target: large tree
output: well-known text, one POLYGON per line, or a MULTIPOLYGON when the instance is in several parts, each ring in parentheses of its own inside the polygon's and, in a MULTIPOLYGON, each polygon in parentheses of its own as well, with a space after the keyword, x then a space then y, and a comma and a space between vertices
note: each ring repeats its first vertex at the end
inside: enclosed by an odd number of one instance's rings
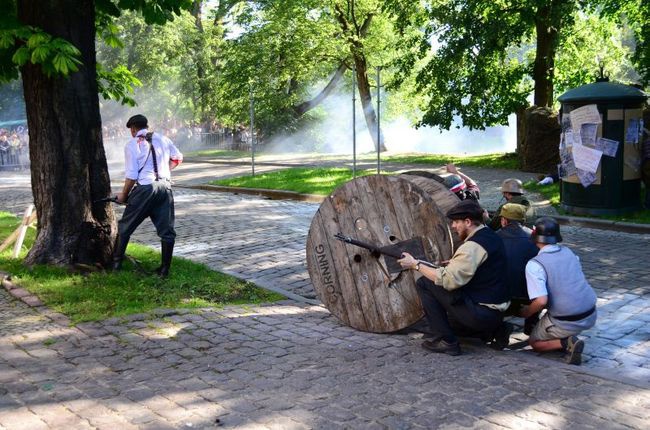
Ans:
MULTIPOLYGON (((408 53, 396 62, 401 70, 401 79, 414 74, 417 91, 428 96, 421 123, 449 128, 458 116, 467 127, 481 129, 489 125, 506 124, 511 113, 519 112, 529 105, 528 98, 532 92, 534 105, 551 107, 556 99, 558 69, 556 63, 564 42, 571 39, 576 28, 575 20, 584 20, 587 14, 595 12, 584 4, 599 2, 581 2, 577 0, 430 0, 425 7, 418 8, 406 0, 387 0, 385 8, 403 19, 397 19, 403 30, 417 25, 424 31, 403 39, 408 53)), ((595 58, 588 74, 566 70, 561 71, 564 83, 583 83, 595 73, 598 63, 595 58)), ((587 50, 582 46, 572 45, 564 56, 586 56, 587 50)), ((609 41, 605 37, 599 44, 605 47, 609 41)), ((577 69, 576 65, 565 62, 566 66, 577 69)), ((604 51, 605 62, 609 53, 604 51)))
POLYGON ((18 68, 22 77, 29 129, 32 190, 38 217, 38 228, 36 240, 26 259, 27 264, 44 263, 60 265, 106 263, 110 258, 115 232, 115 219, 112 208, 105 204, 93 204, 93 200, 110 194, 110 183, 102 141, 98 91, 120 93, 119 80, 107 70, 99 74, 108 81, 98 83, 95 50, 95 34, 105 29, 122 10, 139 10, 148 22, 164 22, 191 5, 191 1, 150 0, 2 0, 3 16, 0 21, 0 60, 11 58, 9 63, 5 62, 1 71, 4 79, 17 76, 18 68))

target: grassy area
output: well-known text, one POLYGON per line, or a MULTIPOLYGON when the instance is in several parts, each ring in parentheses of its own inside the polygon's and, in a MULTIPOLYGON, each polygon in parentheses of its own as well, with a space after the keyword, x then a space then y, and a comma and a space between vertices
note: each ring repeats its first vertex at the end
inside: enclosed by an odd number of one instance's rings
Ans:
MULTIPOLYGON (((555 183, 550 185, 538 185, 536 181, 532 180, 525 183, 524 188, 528 191, 536 192, 540 194, 550 201, 551 204, 557 209, 559 214, 567 214, 560 206, 560 192, 559 183, 555 183)), ((604 215, 600 216, 588 215, 581 215, 588 218, 604 219, 616 221, 646 224, 650 224, 650 211, 646 210, 642 210, 624 215, 604 215)), ((642 190, 640 197, 642 202, 645 197, 645 190, 642 190)))
MULTIPOLYGON (((450 161, 461 166, 467 166, 518 170, 518 161, 516 153, 499 153, 469 156, 421 153, 405 153, 389 155, 382 154, 381 158, 382 162, 410 164, 426 164, 442 166, 450 161)), ((196 156, 230 158, 250 158, 251 154, 247 152, 219 150, 203 150, 184 154, 188 156, 196 156)), ((344 159, 351 160, 351 154, 336 154, 307 153, 303 154, 291 154, 295 158, 303 158, 313 160, 327 161, 344 159)), ((256 159, 261 162, 270 159, 281 158, 290 154, 272 154, 261 152, 256 154, 256 159)), ((376 161, 376 152, 357 154, 357 161, 376 161)))
MULTIPOLYGON (((10 259, 11 249, 0 254, 0 269, 12 274, 13 281, 35 294, 50 308, 65 314, 75 323, 150 311, 156 308, 194 308, 232 304, 255 303, 281 300, 282 296, 260 288, 251 283, 211 270, 206 266, 180 258, 174 258, 170 278, 163 280, 152 274, 160 262, 160 253, 142 245, 130 244, 126 253, 140 262, 136 266, 130 261, 125 261, 123 270, 115 273, 98 272, 87 274, 72 273, 66 269, 46 266, 25 267, 21 262, 35 236, 34 230, 30 229, 19 259, 10 259)), ((21 220, 10 214, 0 211, 0 241, 7 237, 19 224, 21 220)))
POLYGON ((500 169, 510 169, 514 170, 518 169, 518 159, 516 153, 501 153, 470 156, 442 155, 438 154, 427 154, 418 153, 414 154, 402 154, 382 157, 382 161, 387 162, 410 164, 428 164, 440 166, 450 162, 456 163, 459 167, 465 167, 469 166, 476 167, 482 167, 500 169))
MULTIPOLYGON (((210 184, 248 188, 252 188, 286 190, 306 194, 328 195, 337 187, 347 182, 352 179, 352 170, 345 168, 292 168, 251 176, 250 175, 233 178, 211 181, 210 184)), ((357 176, 362 176, 376 173, 374 169, 369 170, 357 171, 357 176)))

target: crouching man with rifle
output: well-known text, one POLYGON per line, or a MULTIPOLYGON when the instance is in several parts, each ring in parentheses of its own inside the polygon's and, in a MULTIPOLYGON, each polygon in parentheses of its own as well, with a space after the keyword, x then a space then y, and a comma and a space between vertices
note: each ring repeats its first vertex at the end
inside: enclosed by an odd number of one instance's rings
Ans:
POLYGON ((135 115, 128 120, 126 127, 130 129, 132 138, 125 146, 125 179, 122 191, 116 195, 116 202, 121 204, 126 203, 126 208, 118 225, 118 236, 113 255, 113 270, 120 269, 130 237, 140 224, 147 218, 151 219, 161 240, 161 265, 156 271, 163 279, 169 275, 176 234, 174 228, 175 216, 170 171, 182 162, 182 154, 167 137, 148 131, 148 119, 142 115, 135 115))
POLYGON ((423 306, 433 339, 424 341, 422 346, 431 352, 458 355, 462 352, 456 335, 474 337, 478 337, 497 349, 502 349, 508 345, 512 326, 503 322, 503 313, 508 307, 510 303, 505 277, 507 261, 503 242, 493 231, 483 225, 483 208, 474 200, 468 199, 462 201, 447 212, 446 216, 452 220, 452 228, 463 242, 456 251, 446 267, 434 268, 423 265, 410 254, 405 252, 404 257, 397 261, 404 268, 418 271, 423 275, 417 282, 416 287, 423 306))

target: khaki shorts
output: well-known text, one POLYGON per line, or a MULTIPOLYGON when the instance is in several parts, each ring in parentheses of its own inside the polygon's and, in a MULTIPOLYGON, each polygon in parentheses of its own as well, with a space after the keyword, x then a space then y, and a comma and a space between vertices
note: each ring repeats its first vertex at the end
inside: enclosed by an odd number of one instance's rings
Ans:
POLYGON ((573 335, 577 335, 581 331, 563 329, 553 324, 547 312, 535 326, 532 331, 529 338, 530 341, 542 341, 566 338, 573 335))

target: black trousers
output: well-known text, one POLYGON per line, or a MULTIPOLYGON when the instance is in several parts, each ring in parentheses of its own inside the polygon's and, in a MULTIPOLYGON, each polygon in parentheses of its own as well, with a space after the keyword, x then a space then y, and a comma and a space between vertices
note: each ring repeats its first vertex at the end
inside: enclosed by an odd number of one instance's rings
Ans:
POLYGON ((130 237, 136 229, 146 218, 150 218, 155 226, 158 235, 163 242, 175 242, 176 233, 174 228, 175 220, 174 202, 171 188, 166 181, 157 181, 147 185, 139 185, 134 188, 128 196, 127 205, 122 217, 118 223, 118 230, 121 240, 128 244, 130 237))
POLYGON ((447 291, 443 287, 436 285, 429 279, 422 277, 416 283, 417 291, 421 300, 430 329, 435 338, 443 338, 448 341, 458 341, 456 336, 471 337, 478 337, 485 341, 492 340, 496 331, 502 323, 503 317, 501 312, 475 303, 462 292, 462 288, 454 291, 447 291))

